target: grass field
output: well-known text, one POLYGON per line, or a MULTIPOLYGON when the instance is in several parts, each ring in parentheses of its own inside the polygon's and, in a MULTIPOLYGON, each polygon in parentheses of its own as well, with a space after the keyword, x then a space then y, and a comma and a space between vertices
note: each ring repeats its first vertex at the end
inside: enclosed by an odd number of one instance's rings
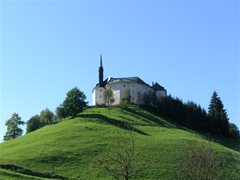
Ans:
MULTIPOLYGON (((107 151, 111 146, 116 136, 120 133, 125 133, 129 131, 129 126, 133 133, 136 149, 136 153, 137 157, 146 163, 146 167, 141 172, 139 179, 178 179, 175 172, 175 168, 178 162, 177 157, 183 153, 189 145, 198 145, 207 141, 205 137, 195 132, 182 128, 177 127, 165 120, 143 109, 136 106, 132 106, 127 110, 122 111, 120 108, 115 107, 110 111, 106 108, 90 108, 81 113, 77 118, 64 120, 56 124, 46 126, 34 132, 28 134, 16 139, 0 144, 0 165, 9 164, 18 166, 38 172, 47 173, 51 173, 53 164, 54 164, 54 170, 57 175, 74 179, 113 179, 97 164, 97 158, 103 151, 107 151)), ((223 169, 226 179, 240 178, 240 176, 235 171, 235 165, 240 162, 240 152, 213 142, 213 146, 217 153, 222 154, 226 160, 225 168, 223 169)), ((7 179, 21 179, 21 176, 27 176, 23 179, 33 179, 35 178, 1 169, 0 172, 0 178, 7 179)))

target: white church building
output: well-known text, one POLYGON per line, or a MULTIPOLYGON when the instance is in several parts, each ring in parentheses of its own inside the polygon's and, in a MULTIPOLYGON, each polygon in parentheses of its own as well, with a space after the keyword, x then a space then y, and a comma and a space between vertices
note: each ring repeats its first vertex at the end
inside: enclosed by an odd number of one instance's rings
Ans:
POLYGON ((120 104, 121 100, 124 96, 124 92, 126 92, 126 90, 130 91, 130 98, 131 96, 130 102, 135 104, 139 103, 144 105, 144 99, 143 99, 145 94, 154 93, 155 93, 157 97, 166 96, 167 92, 164 87, 163 87, 157 83, 152 83, 152 85, 151 86, 146 83, 138 77, 134 77, 116 78, 108 77, 107 79, 103 80, 103 72, 104 70, 102 64, 102 56, 100 56, 99 78, 99 82, 94 88, 92 92, 93 94, 93 106, 106 104, 104 96, 104 91, 108 88, 112 89, 114 101, 115 102, 111 105, 116 105, 120 104), (137 99, 137 96, 139 96, 140 94, 140 103, 137 99))

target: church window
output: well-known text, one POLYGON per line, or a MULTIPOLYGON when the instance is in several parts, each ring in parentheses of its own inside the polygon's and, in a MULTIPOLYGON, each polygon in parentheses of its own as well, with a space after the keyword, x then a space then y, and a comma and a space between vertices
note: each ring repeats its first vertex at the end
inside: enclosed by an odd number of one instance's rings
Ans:
POLYGON ((102 98, 102 95, 100 95, 100 98, 102 98))
POLYGON ((100 89, 100 92, 102 92, 102 89, 100 89))
POLYGON ((125 87, 126 87, 125 83, 124 86, 125 87))

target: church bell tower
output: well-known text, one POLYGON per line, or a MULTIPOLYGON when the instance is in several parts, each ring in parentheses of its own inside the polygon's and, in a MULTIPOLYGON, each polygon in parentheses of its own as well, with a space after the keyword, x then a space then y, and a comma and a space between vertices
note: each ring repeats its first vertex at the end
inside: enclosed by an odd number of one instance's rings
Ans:
POLYGON ((102 64, 102 53, 100 56, 100 61, 99 74, 99 87, 103 87, 103 72, 104 70, 102 64))

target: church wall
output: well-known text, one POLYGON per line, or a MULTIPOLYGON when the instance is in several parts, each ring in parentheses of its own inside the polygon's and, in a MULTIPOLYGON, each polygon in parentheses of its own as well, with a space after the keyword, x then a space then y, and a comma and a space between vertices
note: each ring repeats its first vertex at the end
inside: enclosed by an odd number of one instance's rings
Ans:
POLYGON ((93 92, 93 105, 95 106, 96 105, 100 105, 105 104, 104 97, 104 90, 106 90, 102 87, 96 87, 93 92))
MULTIPOLYGON (((124 92, 129 89, 130 89, 131 103, 137 103, 137 93, 140 92, 141 96, 141 102, 139 103, 144 104, 143 97, 145 93, 154 92, 154 90, 150 87, 146 85, 138 83, 120 82, 113 82, 115 83, 110 83, 105 87, 107 88, 111 88, 112 92, 113 90, 114 103, 111 105, 116 105, 120 104, 121 99, 124 97, 124 92)), ((105 88, 99 87, 98 87, 94 89, 93 94, 93 105, 100 105, 105 104, 104 97, 104 92, 105 88)), ((166 90, 156 91, 156 96, 160 97, 161 96, 166 96, 166 90)))
POLYGON ((115 105, 119 104, 121 100, 124 96, 124 92, 129 89, 130 89, 131 102, 133 103, 137 103, 136 102, 137 93, 140 92, 141 94, 141 105, 143 102, 143 94, 146 93, 154 91, 148 86, 141 84, 137 83, 119 82, 115 82, 117 83, 112 83, 107 85, 107 87, 110 87, 113 91, 115 102, 112 104, 115 105))

